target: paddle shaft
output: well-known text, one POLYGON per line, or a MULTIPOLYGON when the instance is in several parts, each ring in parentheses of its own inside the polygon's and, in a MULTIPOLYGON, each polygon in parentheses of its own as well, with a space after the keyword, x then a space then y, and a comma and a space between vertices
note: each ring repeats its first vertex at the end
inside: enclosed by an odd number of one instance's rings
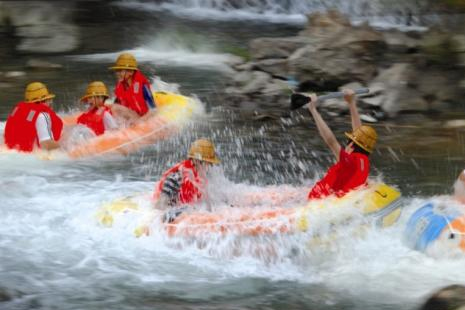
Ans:
MULTIPOLYGON (((318 97, 318 101, 322 101, 330 99, 339 98, 345 97, 343 92, 333 92, 326 95, 320 96, 318 97)), ((357 95, 365 94, 369 93, 369 89, 367 88, 363 88, 355 90, 354 89, 354 93, 357 95)))
MULTIPOLYGON (((291 104, 290 109, 293 110, 303 107, 307 106, 310 101, 310 99, 309 94, 303 93, 294 93, 291 97, 291 104)), ((318 101, 322 101, 335 98, 340 98, 344 96, 344 92, 333 92, 328 94, 321 96, 318 97, 318 101)), ((369 89, 367 88, 362 88, 360 89, 354 90, 355 95, 365 94, 369 93, 369 89)))

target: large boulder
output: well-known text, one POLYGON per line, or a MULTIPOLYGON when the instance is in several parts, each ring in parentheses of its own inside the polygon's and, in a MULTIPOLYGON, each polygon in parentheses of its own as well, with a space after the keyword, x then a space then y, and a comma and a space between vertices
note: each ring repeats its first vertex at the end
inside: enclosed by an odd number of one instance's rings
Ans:
POLYGON ((419 310, 461 310, 465 309, 465 286, 459 285, 450 285, 438 291, 431 296, 419 310))
POLYGON ((340 85, 354 81, 367 82, 371 80, 377 73, 377 63, 380 56, 386 48, 383 36, 370 27, 362 27, 350 28, 350 31, 337 32, 323 40, 316 45, 308 45, 294 52, 289 58, 289 71, 293 75, 301 82, 310 81, 314 83, 321 84, 327 83, 340 85))
POLYGON ((255 65, 256 69, 266 72, 274 76, 280 77, 284 77, 285 78, 289 76, 289 71, 288 60, 286 59, 267 59, 256 62, 255 65))
POLYGON ((327 37, 333 34, 343 31, 347 28, 351 28, 351 23, 348 17, 342 14, 336 10, 330 10, 325 13, 318 12, 312 13, 308 15, 308 21, 307 25, 305 29, 298 34, 301 36, 306 36, 314 38, 317 37, 327 37))
POLYGON ((418 51, 420 47, 421 40, 421 36, 415 33, 411 34, 404 32, 396 30, 389 30, 382 33, 384 40, 388 46, 389 50, 395 53, 413 53, 418 51))
POLYGON ((409 85, 409 81, 411 80, 415 73, 414 67, 410 64, 404 63, 398 63, 385 70, 381 71, 379 75, 369 84, 369 89, 376 89, 379 95, 375 97, 364 99, 364 102, 373 105, 378 106, 391 117, 402 111, 426 111, 429 107, 427 102, 422 98, 420 93, 414 88, 409 85))
POLYGON ((295 52, 289 59, 289 73, 303 83, 308 80, 313 81, 313 83, 320 84, 323 89, 326 84, 332 84, 341 85, 353 81, 358 81, 365 82, 370 80, 376 75, 377 69, 375 64, 361 56, 357 56, 355 52, 348 48, 341 48, 335 49, 323 48, 319 49, 312 46, 308 46, 295 52))
POLYGON ((458 86, 450 81, 455 79, 441 71, 430 69, 418 68, 409 63, 397 63, 384 70, 369 84, 369 88, 376 91, 377 95, 370 98, 364 98, 363 101, 369 105, 378 106, 391 117, 396 115, 401 112, 419 112, 443 110, 447 108, 449 103, 453 102, 460 97, 460 91, 458 86))
POLYGON ((49 53, 68 52, 77 48, 79 44, 79 30, 77 26, 73 24, 72 12, 75 6, 75 2, 63 2, 58 6, 54 3, 47 1, 28 1, 26 2, 14 1, 3 2, 3 19, 7 21, 14 28, 15 36, 21 40, 16 47, 17 51, 31 53, 49 53))
POLYGON ((312 39, 305 37, 300 37, 296 37, 282 38, 260 38, 252 40, 250 44, 249 49, 252 59, 257 60, 267 59, 271 58, 276 59, 289 57, 294 51, 304 46, 312 43, 314 41, 312 39))
POLYGON ((457 55, 458 66, 459 65, 463 67, 465 66, 465 35, 461 34, 459 35, 454 35, 451 39, 451 43, 453 50, 457 55))
POLYGON ((426 34, 423 38, 420 43, 420 51, 425 59, 429 64, 445 66, 453 66, 456 64, 458 56, 454 49, 454 45, 451 39, 451 34, 436 30, 432 30, 426 34))

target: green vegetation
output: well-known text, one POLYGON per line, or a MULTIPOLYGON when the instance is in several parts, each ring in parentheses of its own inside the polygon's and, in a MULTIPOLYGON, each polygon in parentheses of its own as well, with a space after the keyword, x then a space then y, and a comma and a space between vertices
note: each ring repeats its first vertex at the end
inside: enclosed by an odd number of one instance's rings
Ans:
POLYGON ((238 56, 242 58, 246 61, 250 61, 251 60, 251 56, 249 51, 247 48, 234 45, 230 45, 222 48, 222 50, 223 52, 232 54, 238 56))

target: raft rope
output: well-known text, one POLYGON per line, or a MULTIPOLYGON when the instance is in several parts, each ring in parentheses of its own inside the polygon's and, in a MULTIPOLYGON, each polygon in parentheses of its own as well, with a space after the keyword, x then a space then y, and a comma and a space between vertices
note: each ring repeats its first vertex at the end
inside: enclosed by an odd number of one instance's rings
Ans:
MULTIPOLYGON (((165 129, 170 126, 176 127, 172 124, 167 123, 165 124, 159 128, 155 129, 144 135, 140 136, 125 143, 118 145, 114 147, 101 152, 96 153, 95 156, 101 156, 105 154, 113 152, 119 149, 127 146, 132 144, 149 137, 154 134, 165 129)), ((159 122, 161 121, 157 120, 155 120, 159 122)))
POLYGON ((446 221, 450 231, 451 231, 452 234, 462 235, 465 236, 465 232, 461 232, 456 230, 453 228, 451 223, 448 218, 449 217, 443 216, 444 217, 446 221))
MULTIPOLYGON (((148 133, 131 140, 125 143, 116 146, 111 148, 104 151, 99 152, 93 155, 96 156, 100 156, 117 151, 117 150, 132 144, 136 143, 141 140, 145 139, 155 134, 168 128, 168 127, 172 127, 174 128, 178 126, 171 123, 167 122, 163 125, 153 130, 148 133)), ((159 119, 155 119, 154 122, 159 122, 160 124, 161 120, 159 119)))

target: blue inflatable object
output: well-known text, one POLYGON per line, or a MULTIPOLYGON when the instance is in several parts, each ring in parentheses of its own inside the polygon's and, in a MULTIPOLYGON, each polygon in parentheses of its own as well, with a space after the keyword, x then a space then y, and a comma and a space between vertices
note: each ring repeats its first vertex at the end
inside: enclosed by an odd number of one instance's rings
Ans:
POLYGON ((435 212, 434 204, 430 202, 422 207, 413 214, 408 221, 405 233, 407 241, 415 250, 424 251, 436 240, 447 225, 455 219, 456 215, 451 215, 439 214, 435 212))

